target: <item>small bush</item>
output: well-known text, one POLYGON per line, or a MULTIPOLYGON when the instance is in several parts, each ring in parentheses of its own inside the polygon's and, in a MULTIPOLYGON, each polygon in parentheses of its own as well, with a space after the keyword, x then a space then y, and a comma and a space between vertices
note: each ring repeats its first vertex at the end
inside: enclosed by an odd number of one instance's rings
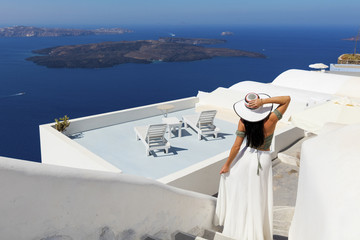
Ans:
POLYGON ((60 132, 66 131, 65 130, 70 124, 69 119, 66 114, 63 118, 55 119, 56 124, 55 125, 56 130, 58 130, 60 132))
POLYGON ((338 59, 338 64, 360 64, 360 54, 345 54, 341 55, 338 59))

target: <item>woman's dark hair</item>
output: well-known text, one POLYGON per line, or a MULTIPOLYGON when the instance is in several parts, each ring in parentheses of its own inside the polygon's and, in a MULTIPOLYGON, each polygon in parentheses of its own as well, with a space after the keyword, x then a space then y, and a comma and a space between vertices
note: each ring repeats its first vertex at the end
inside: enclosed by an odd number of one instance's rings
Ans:
POLYGON ((257 148, 264 144, 264 120, 266 119, 256 122, 250 122, 243 119, 242 120, 242 121, 245 126, 245 135, 247 138, 247 146, 249 147, 257 148))

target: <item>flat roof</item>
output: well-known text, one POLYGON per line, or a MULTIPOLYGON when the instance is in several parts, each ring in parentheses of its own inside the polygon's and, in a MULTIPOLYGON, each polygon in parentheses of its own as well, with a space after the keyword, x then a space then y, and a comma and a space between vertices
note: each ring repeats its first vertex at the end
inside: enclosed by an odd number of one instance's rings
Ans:
MULTIPOLYGON (((158 179, 169 175, 221 153, 230 149, 235 139, 236 124, 215 118, 214 123, 220 130, 217 139, 212 136, 207 136, 199 141, 196 132, 190 128, 182 128, 182 137, 178 137, 177 131, 174 131, 169 140, 166 132, 165 136, 171 145, 168 155, 160 150, 149 156, 146 155, 145 146, 140 140, 136 140, 134 126, 142 126, 152 124, 162 123, 163 115, 147 118, 83 132, 75 134, 71 137, 72 139, 92 152, 120 169, 124 173, 136 175, 154 179, 158 179)), ((170 113, 169 112, 168 117, 176 117, 181 121, 183 115, 188 115, 197 114, 194 108, 170 113)))

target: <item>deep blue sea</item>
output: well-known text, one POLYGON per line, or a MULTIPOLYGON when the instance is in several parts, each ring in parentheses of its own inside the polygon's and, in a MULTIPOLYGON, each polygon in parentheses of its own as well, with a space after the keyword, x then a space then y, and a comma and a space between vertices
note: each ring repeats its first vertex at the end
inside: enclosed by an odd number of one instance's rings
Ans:
POLYGON ((67 115, 71 118, 75 118, 192 96, 196 96, 198 90, 211 91, 221 86, 228 87, 240 81, 249 80, 269 83, 282 72, 289 69, 308 69, 309 64, 320 62, 327 64, 335 63, 340 54, 353 52, 354 42, 340 40, 356 35, 357 29, 349 27, 325 28, 317 27, 241 27, 237 26, 155 27, 130 26, 134 33, 119 35, 47 38, 0 38, 0 156, 10 157, 40 162, 40 150, 39 125, 52 122, 57 118, 67 115), (125 64, 103 69, 50 69, 25 60, 28 56, 32 56, 32 50, 61 45, 93 43, 108 41, 155 39, 169 35, 173 33, 178 37, 220 38, 226 39, 227 43, 213 46, 240 49, 264 53, 268 58, 264 59, 242 58, 220 58, 191 62, 140 64, 125 64), (232 36, 219 36, 222 31, 235 32, 232 36))

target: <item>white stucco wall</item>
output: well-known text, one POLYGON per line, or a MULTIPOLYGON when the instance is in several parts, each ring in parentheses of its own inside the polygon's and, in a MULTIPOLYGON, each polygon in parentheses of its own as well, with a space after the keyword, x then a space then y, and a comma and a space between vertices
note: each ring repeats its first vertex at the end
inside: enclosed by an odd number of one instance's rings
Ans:
POLYGON ((210 195, 214 195, 218 192, 220 177, 219 173, 221 168, 226 161, 229 155, 229 150, 224 152, 213 157, 196 164, 160 179, 158 181, 168 185, 188 190, 210 195))
POLYGON ((360 72, 360 65, 352 64, 330 64, 330 71, 347 72, 360 72))
MULTIPOLYGON (((272 83, 263 83, 251 81, 244 81, 233 85, 228 89, 230 90, 240 92, 239 99, 243 99, 247 93, 252 92, 262 93, 266 93, 272 96, 280 96, 287 95, 291 96, 292 103, 293 102, 305 103, 312 104, 316 104, 316 102, 327 100, 334 97, 330 94, 316 92, 311 89, 306 90, 294 88, 287 86, 283 86, 279 84, 278 85, 276 80, 272 83)), ((277 79, 283 74, 278 77, 277 79)))
POLYGON ((163 239, 170 239, 170 235, 177 230, 196 233, 205 228, 212 228, 212 221, 215 205, 215 198, 171 187, 152 180, 123 174, 109 173, 48 165, 0 157, 0 204, 0 229, 1 239, 33 240, 42 239, 72 239, 76 240, 121 239, 139 239, 147 233, 163 239), (104 238, 106 234, 115 238, 104 238))
POLYGON ((40 137, 41 153, 42 163, 83 169, 95 170, 113 172, 121 173, 121 170, 111 164, 71 139, 63 134, 59 132, 55 129, 49 124, 45 125, 41 125, 39 128, 40 133, 40 137))
POLYGON ((190 97, 186 98, 170 101, 154 104, 132 108, 118 111, 101 114, 90 116, 74 119, 70 119, 71 124, 67 129, 67 133, 68 135, 80 132, 109 126, 150 117, 161 115, 164 113, 156 107, 160 105, 170 104, 175 107, 168 111, 169 113, 186 109, 193 108, 198 101, 198 97, 190 97))
POLYGON ((354 124, 341 127, 338 125, 330 125, 326 131, 313 138, 303 142, 301 151, 300 168, 295 210, 291 225, 289 232, 289 240, 336 240, 341 239, 352 240, 356 240, 360 239, 360 174, 359 176, 360 163, 359 159, 360 153, 360 124, 354 124))
POLYGON ((291 69, 280 74, 271 84, 278 86, 310 91, 328 94, 338 95, 352 97, 358 97, 358 92, 353 91, 354 88, 359 90, 360 86, 360 77, 324 72, 310 71, 291 69))

